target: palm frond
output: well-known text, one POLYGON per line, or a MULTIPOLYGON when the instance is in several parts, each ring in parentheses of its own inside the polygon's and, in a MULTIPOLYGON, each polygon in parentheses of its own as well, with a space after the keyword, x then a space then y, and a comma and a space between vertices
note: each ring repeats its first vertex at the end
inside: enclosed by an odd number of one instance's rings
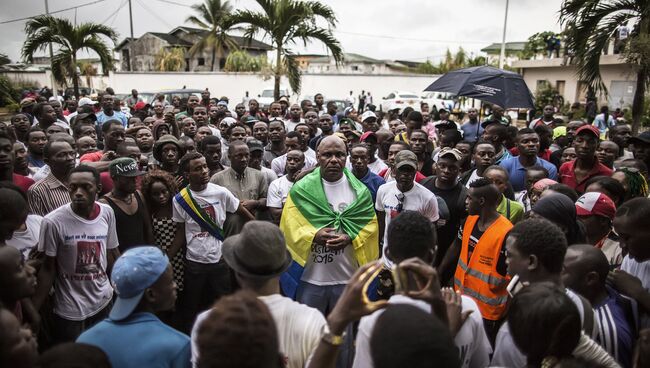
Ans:
POLYGON ((283 59, 283 68, 287 76, 288 81, 291 88, 295 94, 300 93, 301 87, 301 74, 300 69, 296 60, 293 54, 286 52, 283 59))
POLYGON ((311 39, 315 39, 321 41, 331 52, 333 57, 337 64, 340 63, 343 57, 343 52, 340 43, 333 35, 329 30, 321 28, 313 27, 308 28, 299 28, 295 35, 306 43, 311 39))

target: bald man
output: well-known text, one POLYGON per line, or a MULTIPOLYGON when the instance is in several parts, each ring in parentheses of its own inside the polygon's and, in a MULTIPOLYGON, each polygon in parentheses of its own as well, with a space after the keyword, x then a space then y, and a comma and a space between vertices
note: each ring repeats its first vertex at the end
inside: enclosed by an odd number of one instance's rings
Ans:
POLYGON ((615 290, 606 285, 606 281, 609 270, 609 264, 606 256, 598 249, 591 245, 583 244, 571 245, 567 250, 564 261, 562 275, 562 281, 566 286, 589 300, 593 307, 599 328, 596 340, 622 367, 631 367, 631 360, 634 342, 636 317, 629 299, 622 296, 615 290))

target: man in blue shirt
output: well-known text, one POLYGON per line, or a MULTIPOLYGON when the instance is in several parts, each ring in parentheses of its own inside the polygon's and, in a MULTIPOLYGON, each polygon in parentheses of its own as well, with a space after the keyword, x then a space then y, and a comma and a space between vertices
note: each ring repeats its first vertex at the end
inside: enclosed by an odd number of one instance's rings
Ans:
POLYGON ((156 317, 155 313, 172 309, 175 303, 177 286, 173 279, 172 268, 165 254, 158 248, 151 246, 143 246, 129 249, 116 261, 112 271, 112 280, 118 296, 108 318, 83 333, 76 341, 96 346, 106 353, 113 367, 129 368, 150 367, 190 367, 190 341, 189 337, 164 324, 156 317))
POLYGON ((539 135, 533 130, 529 128, 524 128, 518 131, 516 144, 519 151, 519 156, 509 158, 500 162, 499 165, 505 168, 508 172, 513 189, 516 192, 526 189, 525 175, 527 168, 532 167, 536 165, 541 166, 548 170, 550 179, 557 180, 557 168, 551 163, 538 157, 538 153, 540 148, 540 142, 539 135))
POLYGON ((350 160, 352 167, 352 172, 358 180, 364 183, 371 193, 373 201, 375 201, 378 188, 385 183, 383 178, 373 173, 368 167, 370 157, 370 153, 368 147, 365 143, 360 143, 353 146, 350 153, 350 160))
POLYGON ((126 129, 128 122, 126 115, 118 111, 114 111, 114 100, 112 95, 108 94, 104 94, 101 98, 102 111, 96 114, 97 119, 96 120, 98 125, 101 126, 106 121, 115 119, 121 121, 123 125, 126 129))
POLYGON ((468 117, 467 121, 461 125, 461 129, 463 133, 463 139, 466 141, 477 142, 483 133, 484 129, 481 125, 481 123, 478 118, 478 112, 476 108, 470 108, 467 113, 468 117))
POLYGON ((584 297, 591 303, 595 313, 595 317, 598 321, 598 334, 596 341, 624 368, 632 367, 632 356, 636 333, 636 316, 630 300, 606 285, 607 276, 609 272, 609 263, 604 253, 595 246, 584 244, 577 244, 568 248, 564 261, 562 275, 562 280, 566 287, 570 288, 584 297))

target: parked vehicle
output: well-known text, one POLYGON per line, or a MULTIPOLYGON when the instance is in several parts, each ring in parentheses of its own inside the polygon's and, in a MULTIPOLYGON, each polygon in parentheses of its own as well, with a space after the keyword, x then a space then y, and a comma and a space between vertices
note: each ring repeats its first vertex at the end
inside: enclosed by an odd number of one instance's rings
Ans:
POLYGON ((420 97, 415 93, 403 91, 394 91, 383 97, 380 106, 381 111, 387 111, 395 109, 399 109, 402 110, 407 107, 410 107, 417 111, 420 111, 420 97))
MULTIPOLYGON (((259 104, 259 107, 263 109, 268 109, 273 102, 275 101, 274 96, 274 87, 268 87, 262 91, 260 95, 259 93, 256 100, 259 104)), ((290 96, 291 94, 287 87, 281 86, 280 89, 280 96, 290 96)))
POLYGON ((201 99, 201 93, 204 90, 196 89, 177 89, 175 90, 164 90, 155 92, 151 94, 146 92, 139 94, 143 99, 148 98, 145 102, 149 103, 153 102, 157 95, 164 95, 167 102, 171 103, 174 96, 178 96, 182 99, 184 98, 186 99, 193 95, 201 99))
POLYGON ((341 99, 327 99, 329 100, 325 100, 324 105, 325 107, 331 101, 335 102, 337 107, 337 113, 343 113, 344 110, 351 105, 347 100, 341 99))
POLYGON ((433 110, 433 106, 437 109, 444 108, 451 111, 454 107, 455 102, 453 96, 448 93, 431 91, 427 91, 422 94, 421 98, 421 102, 426 103, 429 105, 430 110, 433 110))

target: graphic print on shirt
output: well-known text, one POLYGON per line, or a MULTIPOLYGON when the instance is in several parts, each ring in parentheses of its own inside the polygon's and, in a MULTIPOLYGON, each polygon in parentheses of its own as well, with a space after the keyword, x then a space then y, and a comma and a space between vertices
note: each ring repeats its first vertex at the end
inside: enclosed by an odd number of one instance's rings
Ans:
MULTIPOLYGON (((199 204, 201 208, 210 218, 213 222, 216 222, 216 216, 214 207, 215 205, 219 205, 219 201, 216 201, 216 202, 212 204, 206 203, 201 203, 199 204)), ((206 231, 202 231, 202 232, 196 234, 195 237, 200 238, 205 238, 211 235, 210 234, 210 233, 206 231)))
POLYGON ((74 278, 81 280, 92 280, 98 278, 102 278, 106 276, 101 266, 100 260, 101 256, 101 245, 99 241, 79 241, 77 244, 77 256, 75 268, 75 274, 74 278))
MULTIPOLYGON (((312 245, 311 254, 313 263, 324 264, 328 264, 334 262, 336 256, 340 255, 344 253, 344 249, 334 250, 331 249, 325 245, 313 243, 312 245)), ((328 203, 333 211, 341 213, 347 208, 348 204, 344 202, 341 202, 337 204, 328 203)))

